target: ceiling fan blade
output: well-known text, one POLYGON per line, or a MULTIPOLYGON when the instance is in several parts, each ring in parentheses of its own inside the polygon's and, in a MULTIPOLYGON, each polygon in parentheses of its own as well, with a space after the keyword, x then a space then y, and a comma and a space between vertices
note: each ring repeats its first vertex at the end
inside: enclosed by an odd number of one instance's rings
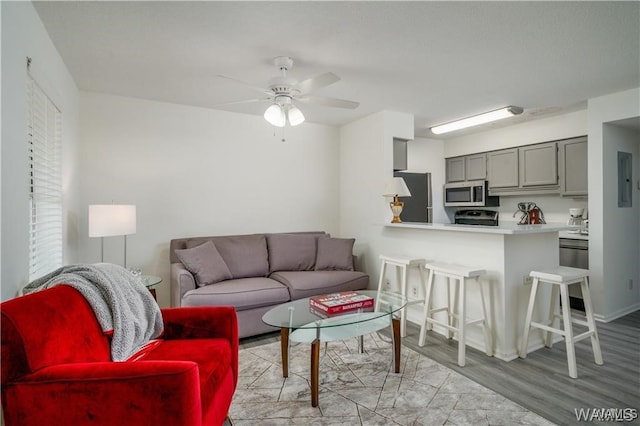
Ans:
POLYGON ((305 96, 295 97, 296 100, 307 103, 314 104, 331 107, 335 107, 349 109, 354 109, 359 106, 359 102, 344 100, 340 99, 317 96, 307 95, 303 95, 305 96))
POLYGON ((298 91, 302 94, 304 94, 320 88, 325 87, 340 80, 340 77, 330 72, 326 72, 328 73, 321 74, 302 81, 293 86, 293 89, 298 91))
POLYGON ((258 87, 251 84, 235 78, 219 74, 217 77, 226 79, 245 86, 265 94, 266 94, 270 95, 274 93, 270 90, 263 88, 258 87))
POLYGON ((221 103, 213 105, 213 107, 227 106, 232 105, 241 104, 252 103, 270 101, 271 99, 272 98, 264 97, 266 98, 261 98, 245 100, 228 102, 224 103, 221 103))

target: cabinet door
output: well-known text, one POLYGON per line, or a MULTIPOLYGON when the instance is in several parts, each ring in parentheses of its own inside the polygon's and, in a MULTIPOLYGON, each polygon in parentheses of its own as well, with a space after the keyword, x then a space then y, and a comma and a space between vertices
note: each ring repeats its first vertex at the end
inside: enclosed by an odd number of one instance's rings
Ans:
POLYGON ((489 188, 501 188, 518 187, 518 151, 517 147, 512 149, 509 149, 491 152, 487 153, 488 159, 488 172, 489 188))
POLYGON ((465 157, 455 157, 446 159, 446 183, 457 182, 461 182, 466 180, 465 171, 465 157))
POLYGON ((560 190, 562 196, 586 196, 588 193, 588 174, 587 137, 582 137, 558 142, 558 162, 560 181, 560 190))
POLYGON ((479 180, 486 180, 487 176, 486 169, 486 156, 485 152, 480 154, 477 154, 466 156, 466 181, 479 180))
POLYGON ((519 147, 520 165, 520 186, 523 187, 549 185, 556 185, 558 181, 557 156, 557 142, 555 142, 519 147))

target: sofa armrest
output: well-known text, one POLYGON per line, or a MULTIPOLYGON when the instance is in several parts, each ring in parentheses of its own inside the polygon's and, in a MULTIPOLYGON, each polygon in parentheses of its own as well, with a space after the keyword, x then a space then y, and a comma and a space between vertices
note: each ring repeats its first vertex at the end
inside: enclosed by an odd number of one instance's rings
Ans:
POLYGON ((185 361, 147 361, 143 362, 107 362, 63 364, 45 368, 24 377, 19 381, 4 385, 5 391, 3 396, 4 418, 6 425, 58 425, 89 424, 104 425, 127 424, 165 424, 200 425, 202 413, 200 395, 199 374, 197 364, 185 361))
POLYGON ((186 269, 182 263, 172 263, 170 267, 171 301, 171 307, 180 307, 181 305, 182 298, 187 291, 192 290, 196 288, 196 282, 192 273, 186 269))

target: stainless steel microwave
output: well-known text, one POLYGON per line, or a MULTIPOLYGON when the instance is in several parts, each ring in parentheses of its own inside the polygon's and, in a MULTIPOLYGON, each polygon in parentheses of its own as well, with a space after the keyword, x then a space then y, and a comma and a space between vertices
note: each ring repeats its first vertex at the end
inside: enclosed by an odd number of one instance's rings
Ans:
POLYGON ((474 207, 495 206, 499 206, 499 197, 491 196, 488 195, 488 188, 487 181, 482 180, 470 181, 444 184, 444 207, 474 207))

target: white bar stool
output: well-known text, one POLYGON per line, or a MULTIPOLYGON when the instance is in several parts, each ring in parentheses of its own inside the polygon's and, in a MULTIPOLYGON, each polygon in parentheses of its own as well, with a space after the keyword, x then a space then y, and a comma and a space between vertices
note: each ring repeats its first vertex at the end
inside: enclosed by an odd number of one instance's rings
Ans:
MULTIPOLYGON (((421 282, 421 287, 424 287, 425 280, 424 273, 424 266, 427 260, 419 258, 411 258, 400 256, 394 256, 380 255, 381 264, 380 277, 378 285, 375 310, 379 309, 380 292, 384 291, 384 283, 386 271, 388 265, 395 266, 397 274, 397 281, 401 287, 397 290, 410 301, 407 305, 419 303, 423 303, 423 299, 418 299, 410 300, 408 293, 408 273, 410 268, 416 268, 419 274, 421 282)), ((401 337, 406 337, 406 308, 401 310, 401 337)))
POLYGON ((563 336, 565 340, 569 371, 569 376, 577 379, 577 369, 575 355, 575 343, 590 336, 596 365, 603 365, 603 360, 595 323, 588 283, 588 270, 563 266, 560 267, 541 271, 532 271, 530 275, 533 281, 525 322, 522 344, 519 356, 526 359, 529 333, 531 328, 538 328, 546 331, 545 346, 552 348, 552 332, 563 336), (532 315, 535 303, 538 286, 542 282, 553 285, 547 324, 532 322, 532 315), (586 321, 572 317, 568 292, 568 286, 574 284, 580 284, 585 308, 586 321), (573 323, 588 327, 587 331, 576 336, 573 335, 573 323), (562 320, 563 329, 552 327, 556 317, 562 320), (558 305, 558 289, 562 306, 562 314, 555 313, 558 305))
POLYGON ((451 338, 451 331, 458 333, 458 365, 462 367, 465 365, 466 337, 466 326, 479 323, 483 327, 485 342, 485 351, 488 356, 492 356, 492 342, 484 297, 483 286, 479 279, 486 271, 465 266, 442 263, 426 263, 425 268, 430 270, 425 295, 423 319, 420 331, 419 346, 424 346, 426 338, 426 331, 432 329, 432 324, 437 324, 447 328, 447 338, 451 338), (467 296, 466 291, 468 279, 475 281, 479 287, 483 318, 467 320, 466 315, 467 296), (446 278, 447 306, 431 309, 433 286, 437 274, 446 278), (447 314, 447 321, 445 322, 434 319, 433 314, 444 310, 447 314), (451 279, 455 286, 453 304, 451 300, 450 293, 451 279), (452 325, 455 318, 457 325, 452 325))

